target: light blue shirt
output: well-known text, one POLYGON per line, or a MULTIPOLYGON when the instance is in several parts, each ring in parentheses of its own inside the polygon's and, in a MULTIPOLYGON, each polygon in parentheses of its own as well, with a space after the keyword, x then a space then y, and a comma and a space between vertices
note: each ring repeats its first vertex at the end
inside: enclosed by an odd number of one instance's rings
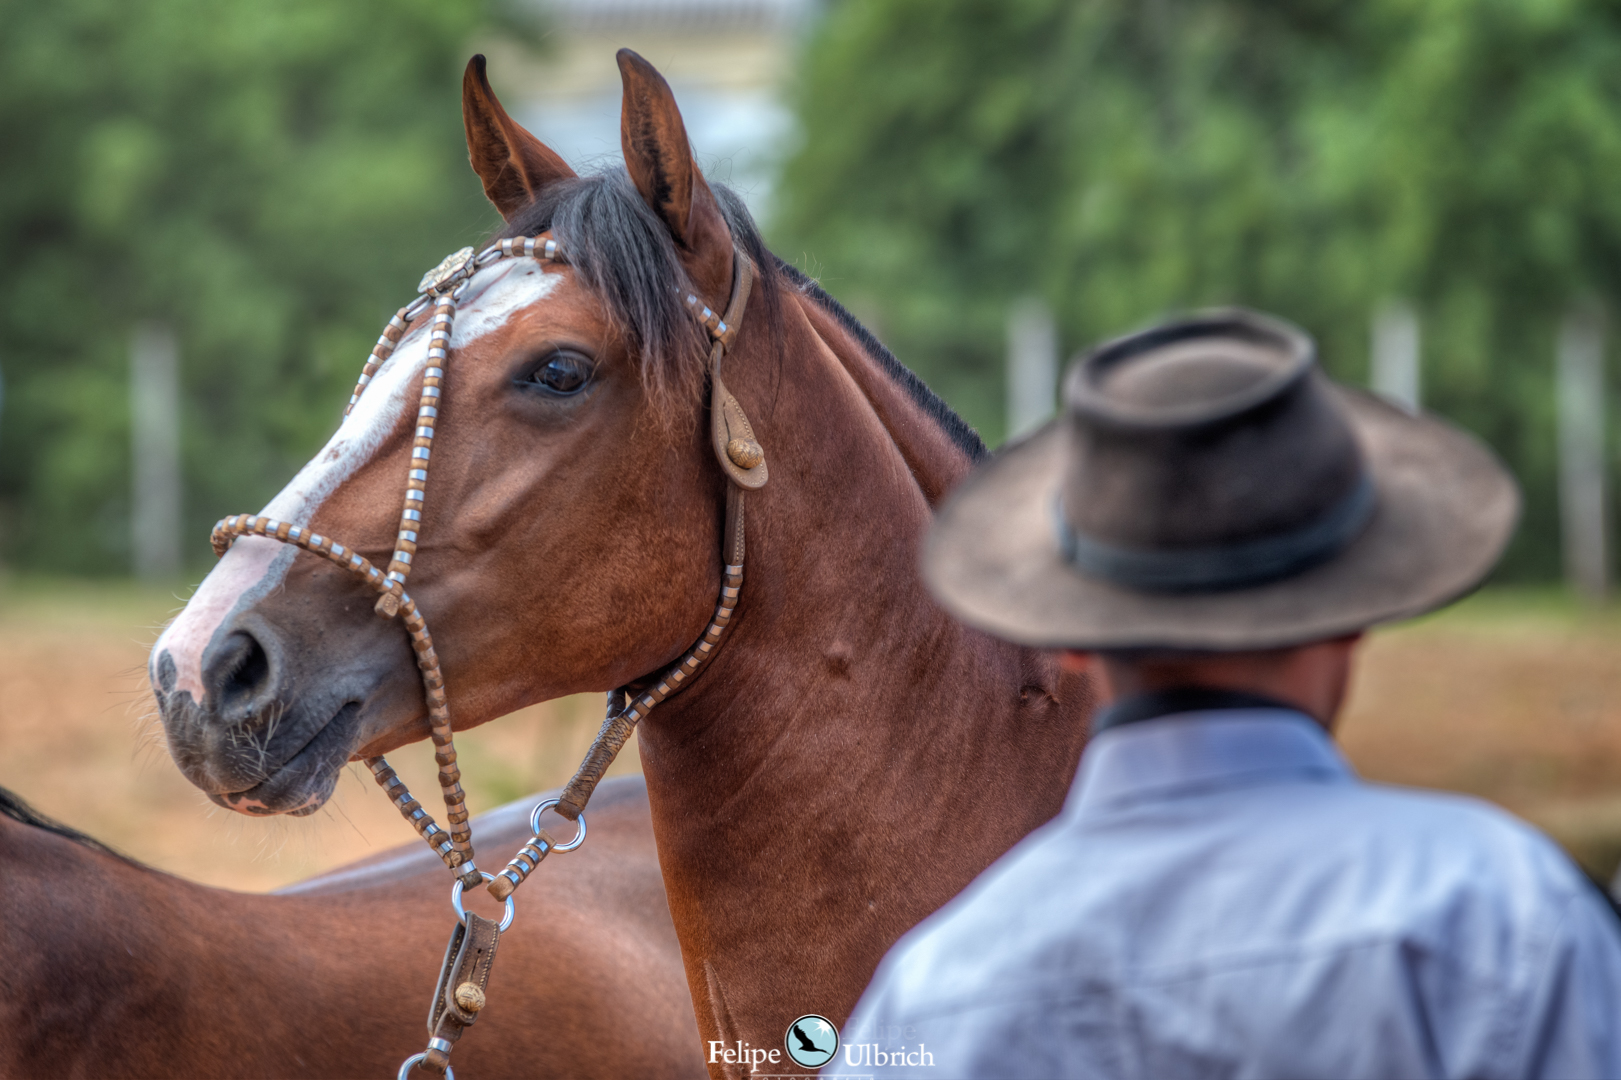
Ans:
POLYGON ((1186 1077, 1500 1077, 1621 1078, 1621 921, 1551 841, 1507 813, 1470 798, 1361 783, 1318 724, 1291 710, 1244 709, 1165 716, 1103 731, 1088 746, 1062 815, 1025 839, 889 952, 843 1033, 843 1046, 822 1075, 931 1078, 1007 1077, 1169 1080, 1186 1077))

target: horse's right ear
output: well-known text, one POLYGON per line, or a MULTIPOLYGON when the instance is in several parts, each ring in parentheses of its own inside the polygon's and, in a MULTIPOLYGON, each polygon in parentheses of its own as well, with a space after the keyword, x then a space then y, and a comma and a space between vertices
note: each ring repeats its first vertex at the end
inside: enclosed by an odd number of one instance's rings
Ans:
POLYGON ((486 195, 507 221, 530 204, 545 187, 557 181, 576 177, 574 171, 556 154, 509 117, 497 99, 487 79, 485 58, 482 54, 472 56, 464 74, 463 113, 471 165, 480 178, 486 195))

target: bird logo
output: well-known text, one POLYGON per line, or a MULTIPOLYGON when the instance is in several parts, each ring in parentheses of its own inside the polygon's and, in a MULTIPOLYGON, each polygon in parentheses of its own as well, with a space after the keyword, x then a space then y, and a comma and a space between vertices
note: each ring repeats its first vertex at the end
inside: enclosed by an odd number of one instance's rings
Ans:
POLYGON ((837 1052, 840 1043, 838 1029, 828 1020, 819 1014, 807 1014, 794 1020, 785 1032, 784 1043, 788 1056, 797 1064, 806 1068, 817 1068, 831 1060, 837 1052))

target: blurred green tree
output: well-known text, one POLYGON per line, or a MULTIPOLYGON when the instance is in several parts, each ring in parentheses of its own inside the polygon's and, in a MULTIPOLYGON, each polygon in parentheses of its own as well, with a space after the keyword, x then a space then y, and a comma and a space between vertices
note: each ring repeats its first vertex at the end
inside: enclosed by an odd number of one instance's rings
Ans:
POLYGON ((1319 337, 1327 367, 1346 381, 1365 382, 1372 310, 1389 297, 1412 301, 1423 318, 1425 404, 1482 435, 1509 461, 1528 491, 1527 517, 1503 570, 1510 577, 1549 577, 1558 570, 1552 363, 1558 322, 1574 302, 1616 296, 1621 279, 1621 41, 1621 6, 1593 0, 865 0, 833 4, 808 46, 797 100, 805 141, 786 165, 772 239, 877 325, 888 342, 993 440, 1001 434, 1003 321, 1012 298, 1033 292, 1051 303, 1072 349, 1133 328, 1167 311, 1227 302, 1253 305, 1299 321, 1319 337))
POLYGON ((188 557, 206 559, 208 526, 222 514, 260 507, 331 431, 372 340, 424 269, 495 223, 466 167, 459 109, 459 77, 470 35, 482 25, 484 5, 426 0, 284 0, 263 4, 223 4, 207 0, 0 0, 0 316, 0 360, 8 390, 0 433, 0 558, 52 572, 123 572, 127 569, 129 476, 128 349, 133 325, 154 318, 174 326, 181 344, 188 557))

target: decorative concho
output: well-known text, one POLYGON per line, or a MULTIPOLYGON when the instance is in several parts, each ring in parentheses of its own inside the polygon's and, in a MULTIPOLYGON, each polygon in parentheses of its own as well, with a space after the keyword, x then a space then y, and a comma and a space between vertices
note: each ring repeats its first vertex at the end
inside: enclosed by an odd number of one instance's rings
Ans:
POLYGON ((727 442, 725 449, 730 460, 741 469, 755 469, 764 459, 763 448, 753 439, 733 438, 727 442))
POLYGON ((465 276, 469 276, 475 253, 474 247, 465 247, 448 256, 439 264, 423 276, 418 286, 418 291, 423 294, 440 291, 447 285, 465 276))

